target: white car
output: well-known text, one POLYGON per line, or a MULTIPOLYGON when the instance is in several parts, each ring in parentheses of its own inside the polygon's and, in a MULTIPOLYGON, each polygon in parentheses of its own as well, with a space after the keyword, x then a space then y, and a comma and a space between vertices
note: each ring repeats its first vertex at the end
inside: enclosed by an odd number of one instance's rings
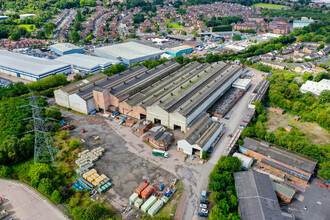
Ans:
POLYGON ((206 209, 207 207, 207 205, 205 204, 200 204, 200 208, 206 209))
POLYGON ((207 214, 208 214, 208 210, 206 209, 201 209, 201 212, 207 214))

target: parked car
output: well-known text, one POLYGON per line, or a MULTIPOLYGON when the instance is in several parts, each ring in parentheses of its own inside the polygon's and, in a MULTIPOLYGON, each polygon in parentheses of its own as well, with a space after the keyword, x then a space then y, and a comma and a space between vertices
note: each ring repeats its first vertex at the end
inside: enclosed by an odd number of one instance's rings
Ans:
POLYGON ((245 128, 247 126, 243 125, 238 126, 241 128, 245 128))
POLYGON ((208 215, 209 214, 200 212, 197 214, 201 217, 208 217, 208 215))
POLYGON ((209 201, 207 200, 200 200, 200 203, 203 204, 209 204, 209 201))
POLYGON ((207 214, 208 214, 208 210, 206 209, 201 209, 201 212, 207 214))
POLYGON ((230 119, 230 115, 226 115, 224 118, 228 120, 230 119))
POLYGON ((207 209, 207 205, 205 204, 200 204, 200 208, 207 209))
POLYGON ((244 123, 248 123, 248 121, 244 120, 243 121, 244 123))

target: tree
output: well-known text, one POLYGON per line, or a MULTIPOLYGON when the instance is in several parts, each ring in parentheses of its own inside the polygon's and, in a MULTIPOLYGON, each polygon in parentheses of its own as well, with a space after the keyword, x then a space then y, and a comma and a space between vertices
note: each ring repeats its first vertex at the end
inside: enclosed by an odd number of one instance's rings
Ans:
POLYGON ((92 205, 85 211, 84 218, 82 219, 87 220, 98 220, 103 218, 104 220, 109 214, 109 213, 107 209, 99 204, 98 205, 97 203, 92 205))
POLYGON ((318 171, 318 175, 325 179, 330 179, 330 161, 326 161, 320 164, 320 170, 318 171))
POLYGON ((325 103, 329 103, 330 101, 330 90, 323 90, 320 94, 318 98, 319 98, 320 103, 325 104, 325 103))
POLYGON ((240 35, 234 35, 232 38, 233 40, 238 41, 242 39, 240 35))
POLYGON ((51 200, 55 203, 57 204, 61 203, 62 199, 62 197, 58 190, 54 190, 52 194, 51 195, 51 200))
POLYGON ((15 41, 19 40, 21 36, 20 35, 19 33, 15 32, 10 36, 11 40, 15 41))
POLYGON ((74 149, 78 147, 79 147, 80 141, 79 143, 79 139, 72 139, 70 142, 69 147, 70 145, 70 149, 74 149))
POLYGON ((75 42, 78 42, 80 40, 80 36, 78 32, 77 31, 73 31, 75 32, 72 32, 71 36, 71 40, 75 42))
POLYGON ((46 116, 46 117, 51 118, 56 120, 60 120, 62 116, 62 115, 61 111, 57 108, 56 107, 52 107, 48 109, 47 108, 45 112, 46 116))
POLYGON ((53 189, 53 181, 52 183, 51 179, 47 178, 42 178, 40 181, 39 185, 38 183, 38 191, 45 195, 50 195, 52 193, 53 189))
POLYGON ((31 184, 35 186, 37 186, 42 178, 50 177, 52 172, 51 168, 49 164, 39 163, 35 163, 37 164, 32 165, 29 170, 28 175, 31 180, 31 184))

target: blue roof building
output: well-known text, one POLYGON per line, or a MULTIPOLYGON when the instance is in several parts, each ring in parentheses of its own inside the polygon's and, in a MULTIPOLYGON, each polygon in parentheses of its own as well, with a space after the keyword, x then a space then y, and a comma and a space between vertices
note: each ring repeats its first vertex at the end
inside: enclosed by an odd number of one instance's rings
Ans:
POLYGON ((179 46, 177 47, 171 48, 166 51, 166 53, 174 57, 183 55, 184 54, 189 53, 193 51, 193 48, 189 46, 179 46))
POLYGON ((51 46, 51 51, 52 51, 58 55, 62 56, 65 55, 77 53, 84 53, 83 49, 79 47, 69 43, 59 43, 61 44, 56 44, 51 46))

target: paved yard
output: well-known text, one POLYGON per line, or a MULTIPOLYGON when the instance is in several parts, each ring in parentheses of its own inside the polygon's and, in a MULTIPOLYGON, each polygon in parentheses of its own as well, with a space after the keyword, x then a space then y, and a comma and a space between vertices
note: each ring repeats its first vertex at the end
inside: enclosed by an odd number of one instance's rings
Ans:
POLYGON ((5 220, 11 217, 18 220, 32 220, 30 219, 40 220, 44 219, 51 220, 59 220, 68 219, 50 203, 36 192, 29 187, 23 184, 11 181, 5 180, 0 180, 0 195, 4 197, 4 203, 0 206, 0 210, 5 209, 9 210, 9 216, 5 220))

